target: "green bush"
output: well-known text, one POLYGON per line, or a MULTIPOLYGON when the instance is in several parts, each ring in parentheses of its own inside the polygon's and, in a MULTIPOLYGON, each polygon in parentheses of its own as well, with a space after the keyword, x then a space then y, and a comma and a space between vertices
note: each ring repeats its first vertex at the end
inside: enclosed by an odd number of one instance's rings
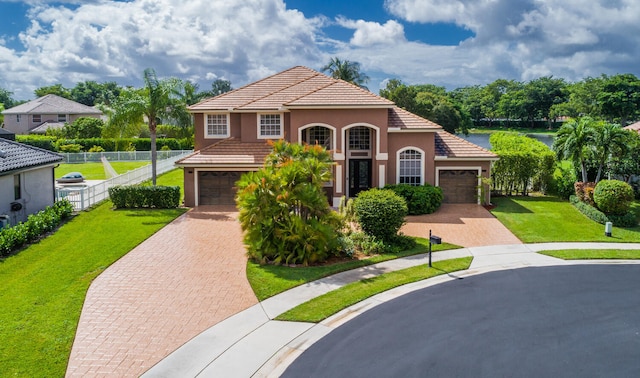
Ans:
POLYGON ((617 180, 601 180, 596 186, 593 195, 593 199, 597 207, 606 214, 623 215, 629 211, 632 202, 634 198, 633 190, 630 185, 625 182, 617 180))
POLYGON ((375 188, 359 193, 354 202, 354 208, 357 220, 363 231, 368 234, 385 242, 392 241, 397 235, 400 228, 405 222, 405 218, 408 212, 406 201, 400 196, 390 190, 375 188))
POLYGON ((385 185, 385 189, 393 190, 397 194, 405 199, 408 210, 408 214, 413 215, 429 214, 435 212, 441 205, 443 198, 443 193, 441 188, 426 184, 422 186, 414 186, 407 184, 399 184, 391 185, 385 185))
POLYGON ((22 143, 36 147, 51 151, 57 151, 55 143, 57 138, 48 136, 28 135, 16 135, 16 141, 22 143))
POLYGON ((570 202, 583 214, 592 220, 601 224, 605 224, 607 222, 611 222, 614 226, 621 227, 634 227, 638 225, 634 213, 630 211, 622 215, 607 215, 596 208, 582 201, 577 196, 573 195, 570 198, 570 202))
POLYGON ((78 144, 63 144, 65 145, 60 145, 58 146, 58 150, 59 152, 68 153, 77 153, 81 151, 82 151, 82 146, 78 144))
POLYGON ((115 186, 109 188, 109 195, 113 203, 116 208, 177 208, 180 203, 180 187, 176 186, 153 186, 131 185, 129 186, 115 186))
POLYGON ((5 256, 25 245, 36 240, 44 234, 53 230, 65 219, 69 217, 73 211, 73 205, 67 200, 61 200, 37 213, 29 215, 27 221, 19 223, 12 227, 3 228, 0 232, 0 256, 5 256))
POLYGON ((552 193, 555 194, 564 199, 569 199, 569 197, 575 193, 574 185, 577 179, 573 170, 568 168, 560 167, 558 170, 556 175, 554 176, 552 193))
POLYGON ((88 152, 105 152, 105 149, 103 147, 94 145, 94 146, 89 149, 88 152))

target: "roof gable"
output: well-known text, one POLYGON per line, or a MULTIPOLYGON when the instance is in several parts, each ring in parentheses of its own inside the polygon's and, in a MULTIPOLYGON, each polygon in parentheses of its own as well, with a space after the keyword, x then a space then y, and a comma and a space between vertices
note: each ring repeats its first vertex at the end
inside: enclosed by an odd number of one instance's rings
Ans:
POLYGON ((408 130, 415 129, 427 129, 440 130, 443 128, 436 123, 421 117, 396 106, 389 110, 388 123, 388 127, 408 130))
POLYGON ((490 151, 477 145, 445 131, 441 131, 436 133, 435 143, 436 157, 440 157, 466 159, 498 159, 497 155, 490 151))
POLYGON ((278 110, 289 107, 388 107, 394 106, 392 102, 347 82, 331 78, 321 73, 306 67, 297 66, 237 89, 203 101, 188 108, 193 112, 204 111, 263 110, 278 110))
POLYGON ((29 168, 56 163, 62 161, 63 157, 56 153, 35 147, 4 139, 0 139, 0 175, 19 170, 29 168))
POLYGON ((1 113, 6 114, 85 114, 94 114, 99 115, 103 112, 92 107, 52 94, 47 94, 47 95, 6 110, 1 113))

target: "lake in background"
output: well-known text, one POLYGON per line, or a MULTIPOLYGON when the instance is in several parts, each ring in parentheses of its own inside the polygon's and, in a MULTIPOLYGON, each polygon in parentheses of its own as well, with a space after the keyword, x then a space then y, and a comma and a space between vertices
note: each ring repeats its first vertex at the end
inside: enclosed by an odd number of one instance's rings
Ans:
MULTIPOLYGON (((485 133, 481 134, 470 134, 466 136, 459 134, 456 135, 470 142, 489 150, 491 149, 491 144, 490 146, 489 139, 491 134, 485 133)), ((555 135, 551 134, 525 134, 530 137, 538 140, 544 143, 551 148, 555 135)))

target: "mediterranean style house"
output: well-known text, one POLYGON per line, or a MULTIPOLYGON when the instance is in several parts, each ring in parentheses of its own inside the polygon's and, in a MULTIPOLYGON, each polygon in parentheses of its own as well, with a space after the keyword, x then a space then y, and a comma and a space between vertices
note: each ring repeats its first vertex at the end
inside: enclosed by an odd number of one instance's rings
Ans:
POLYGON ((393 102, 344 81, 331 78, 307 67, 297 66, 224 94, 204 100, 189 107, 195 121, 195 152, 176 163, 184 172, 185 206, 224 204, 234 204, 234 185, 243 172, 259 170, 271 148, 266 141, 281 139, 296 142, 322 145, 331 151, 334 160, 333 181, 325 184, 330 203, 336 207, 342 196, 353 197, 363 190, 388 184, 405 183, 412 185, 430 184, 442 187, 446 203, 489 203, 489 190, 482 190, 481 177, 490 177, 491 164, 498 157, 489 151, 444 131, 441 126, 397 107, 393 102))
POLYGON ((62 161, 63 157, 56 153, 6 139, 0 137, 0 226, 12 225, 26 221, 28 216, 38 212, 53 204, 55 199, 54 167, 62 161))
POLYGON ((4 129, 16 134, 44 134, 48 128, 62 128, 65 123, 71 123, 81 117, 88 117, 101 118, 102 112, 92 107, 69 100, 53 94, 49 94, 39 98, 3 111, 4 119, 4 129))

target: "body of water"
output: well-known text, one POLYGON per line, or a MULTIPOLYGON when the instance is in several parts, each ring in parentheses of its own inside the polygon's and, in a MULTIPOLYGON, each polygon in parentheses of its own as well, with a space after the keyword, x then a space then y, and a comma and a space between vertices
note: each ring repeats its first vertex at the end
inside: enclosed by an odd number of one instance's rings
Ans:
MULTIPOLYGON (((466 136, 461 134, 456 135, 470 142, 489 150, 491 149, 491 144, 490 146, 489 139, 491 134, 485 133, 487 134, 470 134, 466 136)), ((555 135, 547 134, 526 134, 530 137, 538 140, 544 143, 551 148, 555 135)))

